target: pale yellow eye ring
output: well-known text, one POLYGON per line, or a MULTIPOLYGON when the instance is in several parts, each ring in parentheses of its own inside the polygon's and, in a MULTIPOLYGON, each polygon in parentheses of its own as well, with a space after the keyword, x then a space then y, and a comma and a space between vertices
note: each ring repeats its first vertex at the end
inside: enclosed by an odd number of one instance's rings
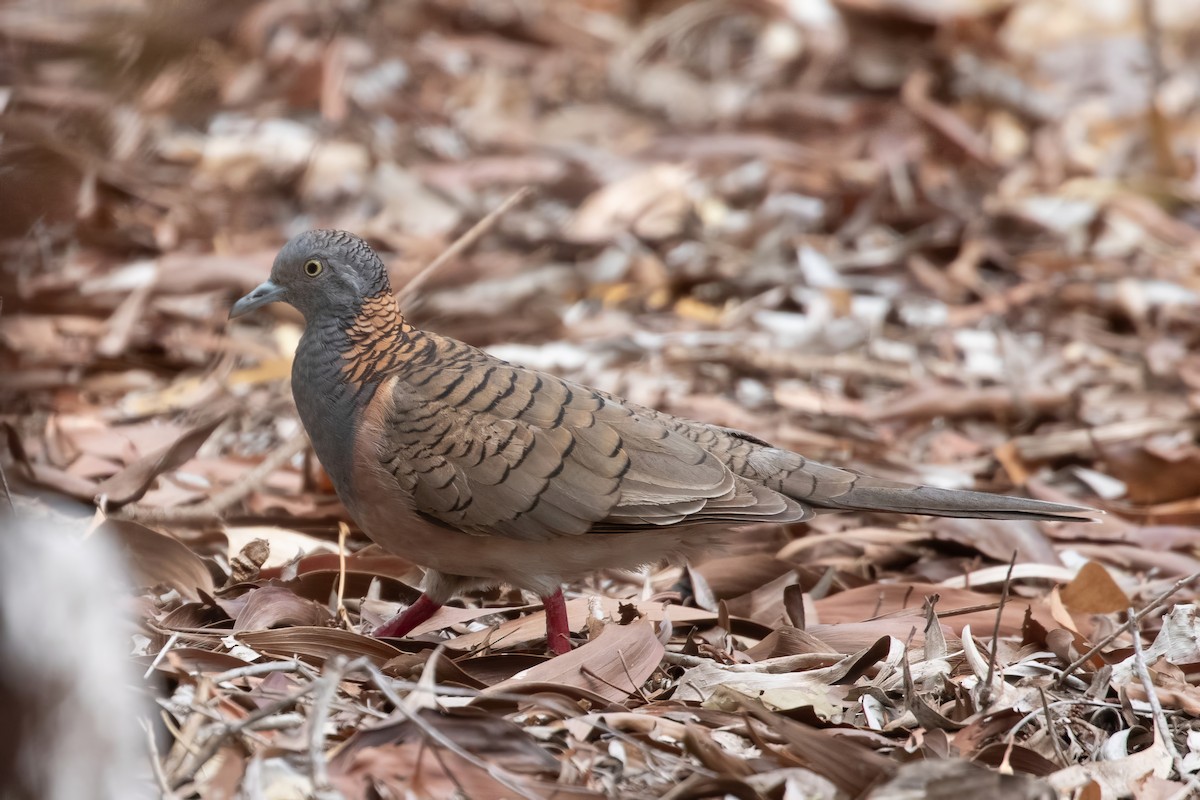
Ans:
POLYGON ((323 265, 319 260, 311 259, 306 261, 303 268, 306 275, 310 277, 317 277, 323 270, 323 265))

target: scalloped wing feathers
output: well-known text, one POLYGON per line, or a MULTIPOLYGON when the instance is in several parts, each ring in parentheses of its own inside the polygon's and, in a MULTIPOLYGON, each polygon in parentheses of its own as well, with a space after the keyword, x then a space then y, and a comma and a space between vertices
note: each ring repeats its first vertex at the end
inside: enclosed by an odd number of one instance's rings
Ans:
POLYGON ((865 509, 954 516, 1057 519, 1079 514, 1074 507, 974 492, 952 491, 882 480, 813 462, 742 432, 677 418, 554 376, 515 366, 445 337, 422 333, 437 355, 423 364, 408 363, 394 370, 372 402, 385 405, 383 434, 373 448, 357 450, 374 453, 419 514, 462 532, 534 541, 588 533, 627 533, 670 526, 788 522, 808 519, 819 509, 865 509))

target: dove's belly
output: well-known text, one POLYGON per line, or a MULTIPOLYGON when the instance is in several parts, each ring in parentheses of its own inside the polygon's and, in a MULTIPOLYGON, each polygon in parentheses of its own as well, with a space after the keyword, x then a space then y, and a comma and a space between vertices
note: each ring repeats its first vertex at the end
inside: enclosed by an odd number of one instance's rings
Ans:
POLYGON ((664 561, 681 561, 716 546, 720 526, 679 526, 636 533, 616 534, 598 533, 566 534, 548 540, 528 541, 501 535, 466 533, 439 525, 415 513, 396 487, 395 479, 382 468, 361 464, 354 476, 356 487, 369 489, 356 495, 385 499, 378 503, 348 505, 349 512, 371 540, 387 550, 445 575, 472 578, 483 584, 505 583, 546 595, 556 590, 562 582, 605 568, 632 569, 664 561))

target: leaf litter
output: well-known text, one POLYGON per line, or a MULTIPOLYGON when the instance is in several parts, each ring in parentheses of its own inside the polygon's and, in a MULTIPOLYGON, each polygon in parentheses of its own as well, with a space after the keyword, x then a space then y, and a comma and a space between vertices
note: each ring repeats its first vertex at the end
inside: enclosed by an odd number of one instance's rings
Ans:
MULTIPOLYGON (((1118 2, 1104 14, 1082 2, 615 3, 260 3, 195 10, 61 0, 0 9, 6 81, 0 93, 1 405, 6 473, 21 512, 80 522, 125 556, 135 659, 155 700, 153 764, 158 791, 173 797, 960 797, 1183 798, 1200 792, 1196 620, 1200 483, 1195 480, 1199 263, 1195 3, 1118 2), (672 412, 742 429, 812 457, 902 479, 1085 502, 1110 512, 1100 525, 933 520, 856 513, 730 533, 727 550, 698 565, 605 572, 567 588, 575 651, 547 659, 541 606, 511 589, 475 593, 440 611, 405 640, 375 640, 365 633, 418 595, 419 567, 366 542, 306 448, 286 384, 300 321, 290 309, 271 307, 262 323, 226 325, 227 305, 266 276, 275 249, 294 231, 319 225, 351 228, 380 245, 414 322, 672 412)), ((29 607, 56 591, 53 559, 29 607)))

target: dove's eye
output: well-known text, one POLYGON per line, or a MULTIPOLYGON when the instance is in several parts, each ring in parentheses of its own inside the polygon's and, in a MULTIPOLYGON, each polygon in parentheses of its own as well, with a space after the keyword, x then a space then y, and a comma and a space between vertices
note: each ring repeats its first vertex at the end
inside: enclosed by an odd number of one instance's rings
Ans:
POLYGON ((303 268, 306 275, 310 277, 317 277, 323 270, 323 265, 319 260, 311 259, 306 261, 303 268))

